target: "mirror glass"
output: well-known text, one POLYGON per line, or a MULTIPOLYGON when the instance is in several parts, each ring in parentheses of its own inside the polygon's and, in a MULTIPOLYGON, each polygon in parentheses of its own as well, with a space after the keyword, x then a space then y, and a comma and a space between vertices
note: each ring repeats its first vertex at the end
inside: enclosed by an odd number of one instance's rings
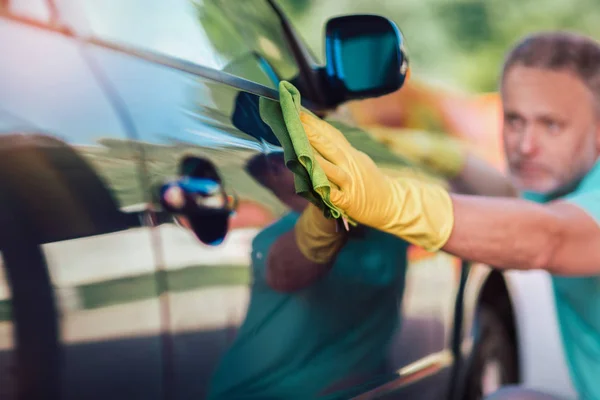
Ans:
POLYGON ((373 88, 386 87, 395 81, 399 70, 398 59, 397 38, 391 33, 386 33, 363 36, 355 36, 339 41, 339 53, 342 61, 340 67, 347 89, 352 92, 362 92, 373 88))
POLYGON ((393 22, 383 17, 367 15, 336 17, 329 21, 326 28, 326 35, 327 71, 329 78, 333 80, 333 85, 338 87, 342 86, 346 99, 383 95, 399 89, 403 85, 408 66, 406 56, 404 52, 401 34, 393 22))

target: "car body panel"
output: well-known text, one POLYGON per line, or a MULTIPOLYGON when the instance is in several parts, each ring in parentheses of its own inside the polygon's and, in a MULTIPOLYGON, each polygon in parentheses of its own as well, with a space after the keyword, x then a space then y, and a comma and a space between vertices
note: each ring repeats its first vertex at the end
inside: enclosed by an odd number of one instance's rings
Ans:
MULTIPOLYGON (((93 36, 96 31, 81 21, 89 10, 62 0, 63 21, 78 35, 9 18, 0 18, 0 48, 12 57, 0 63, 0 125, 4 134, 46 135, 67 148, 68 162, 56 164, 56 174, 68 176, 69 190, 90 195, 66 198, 92 223, 84 224, 66 211, 46 220, 42 245, 60 311, 61 341, 65 354, 63 375, 65 398, 186 398, 205 394, 214 368, 234 338, 248 307, 252 238, 290 209, 243 171, 248 159, 277 150, 263 130, 249 128, 244 124, 257 118, 259 97, 275 101, 277 80, 293 78, 295 64, 281 37, 278 21, 244 6, 237 10, 227 2, 228 27, 246 39, 244 51, 214 67, 200 61, 204 55, 221 56, 212 36, 199 43, 191 57, 185 48, 134 46, 140 42, 93 36), (230 218, 229 233, 219 246, 204 245, 178 219, 159 220, 155 202, 156 186, 177 175, 181 158, 190 155, 210 161, 223 179, 225 187, 241 199, 237 213, 230 218), (110 197, 114 224, 104 220, 93 198, 110 197), (93 179, 76 173, 82 161, 93 179), (232 121, 235 112, 242 112, 241 123, 232 121)), ((382 395, 439 398, 449 390, 454 357, 455 306, 461 277, 460 260, 443 253, 430 254, 411 248, 404 292, 397 304, 402 327, 392 335, 388 351, 389 383, 366 388, 365 396, 382 395)), ((352 142, 387 169, 406 167, 406 163, 360 133, 352 142)), ((14 349, 9 311, 1 323, 3 349, 14 349)), ((48 210, 62 210, 54 197, 47 197, 48 210)), ((6 307, 10 290, 4 282, 2 299, 6 307)), ((211 7, 222 3, 204 1, 211 7)))
MULTIPOLYGON (((573 398, 577 397, 568 369, 557 318, 553 288, 549 274, 544 271, 515 271, 503 272, 502 277, 507 289, 514 320, 518 360, 521 384, 526 387, 550 393, 566 398, 573 398)), ((477 337, 475 316, 485 286, 493 272, 489 266, 475 262, 471 266, 464 294, 463 334, 461 342, 461 351, 464 359, 468 360, 477 337)))
MULTIPOLYGON (((163 181, 175 175, 182 155, 196 155, 212 162, 220 173, 227 188, 231 188, 242 200, 263 205, 275 219, 288 210, 280 201, 243 171, 244 163, 252 157, 268 149, 254 137, 236 128, 230 120, 236 106, 241 92, 228 86, 199 78, 180 71, 166 69, 136 58, 131 58, 99 48, 93 51, 109 78, 115 82, 138 130, 138 140, 144 143, 149 181, 153 183, 163 181), (161 118, 149 124, 144 110, 161 110, 150 118, 161 118)), ((200 393, 205 389, 198 384, 206 382, 219 356, 225 351, 242 319, 247 306, 249 275, 247 271, 252 238, 263 226, 242 228, 232 231, 223 244, 213 248, 201 244, 188 232, 172 224, 160 225, 162 268, 190 276, 182 289, 173 288, 168 301, 175 362, 174 367, 176 393, 200 393), (218 281, 208 287, 199 280, 195 289, 192 279, 202 279, 203 270, 215 268, 230 269, 232 276, 222 273, 228 287, 218 281), (200 361, 188 348, 201 347, 215 351, 212 359, 207 353, 200 361), (210 304, 210 310, 191 313, 203 304, 210 304)), ((398 370, 431 354, 443 351, 450 341, 449 326, 455 293, 448 282, 456 279, 456 268, 448 268, 454 261, 441 254, 414 257, 415 263, 408 271, 407 292, 402 301, 403 330, 394 337, 393 368, 398 370)), ((244 111, 249 114, 258 112, 250 103, 244 111)))
POLYGON ((18 130, 3 130, 3 135, 16 134, 24 138, 22 144, 14 139, 2 144, 21 174, 14 186, 26 198, 31 198, 30 211, 36 210, 35 224, 47 234, 42 237, 42 246, 59 309, 61 343, 63 350, 62 378, 65 398, 106 398, 118 393, 128 393, 131 397, 160 398, 162 390, 162 351, 158 291, 153 282, 149 282, 152 294, 145 304, 125 308, 98 301, 98 294, 104 290, 98 284, 110 274, 123 269, 141 269, 152 274, 157 267, 149 228, 128 226, 127 219, 117 208, 144 201, 139 172, 141 164, 133 158, 114 157, 107 148, 97 143, 101 138, 128 139, 128 133, 101 85, 87 63, 81 46, 68 36, 2 18, 0 22, 0 47, 11 56, 3 59, 0 68, 1 103, 10 115, 17 115, 29 122, 20 125, 18 130), (35 159, 15 158, 29 144, 40 152, 35 159), (113 373, 114 379, 105 379, 113 373))
POLYGON ((511 299, 514 305, 519 348, 521 375, 523 384, 528 387, 549 392, 565 398, 576 398, 577 394, 571 380, 558 322, 553 288, 550 275, 544 271, 512 271, 504 273, 511 299))

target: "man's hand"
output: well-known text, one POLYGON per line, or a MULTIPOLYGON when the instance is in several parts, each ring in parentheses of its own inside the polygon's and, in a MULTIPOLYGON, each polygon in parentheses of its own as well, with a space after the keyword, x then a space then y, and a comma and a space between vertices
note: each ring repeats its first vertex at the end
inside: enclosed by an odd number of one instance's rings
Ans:
POLYGON ((367 155, 353 148, 342 133, 327 123, 306 113, 301 113, 301 119, 309 141, 317 153, 316 158, 331 182, 339 188, 332 187, 330 197, 332 203, 343 210, 352 218, 360 223, 392 234, 432 251, 444 245, 450 235, 453 224, 453 216, 452 203, 448 193, 441 186, 425 183, 416 179, 403 178, 393 179, 383 173, 367 155))
POLYGON ((338 228, 336 220, 325 218, 322 211, 310 203, 299 218, 295 226, 295 236, 298 247, 306 259, 318 264, 327 264, 331 262, 345 242, 346 238, 345 230, 338 228))

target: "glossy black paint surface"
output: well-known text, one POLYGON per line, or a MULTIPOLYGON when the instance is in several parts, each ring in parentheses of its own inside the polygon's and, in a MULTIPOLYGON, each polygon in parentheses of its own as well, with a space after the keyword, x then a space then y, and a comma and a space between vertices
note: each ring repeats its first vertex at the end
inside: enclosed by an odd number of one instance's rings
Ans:
MULTIPOLYGON (((62 2, 60 24, 49 25, 52 13, 39 10, 30 14, 31 21, 6 13, 0 16, 0 166, 2 268, 0 277, 0 398, 13 399, 20 384, 33 399, 37 394, 64 399, 182 399, 203 397, 218 361, 227 350, 245 316, 251 282, 249 269, 252 239, 268 225, 290 211, 288 206, 247 172, 248 161, 278 149, 275 137, 257 115, 259 96, 276 100, 277 79, 292 79, 298 69, 282 36, 276 15, 264 1, 199 1, 195 7, 181 0, 166 8, 163 1, 62 2), (186 175, 181 163, 190 157, 202 160, 216 170, 223 192, 239 200, 233 214, 204 217, 162 209, 157 189, 186 175), (209 235, 219 230, 226 234, 223 241, 198 239, 199 232, 209 235)), ((449 386, 455 302, 459 283, 458 260, 444 254, 424 254, 414 251, 406 273, 404 290, 397 300, 400 328, 390 338, 387 369, 378 381, 355 383, 365 390, 395 391, 394 398, 443 398, 449 386)), ((383 166, 394 169, 407 163, 358 135, 353 141, 383 166)))

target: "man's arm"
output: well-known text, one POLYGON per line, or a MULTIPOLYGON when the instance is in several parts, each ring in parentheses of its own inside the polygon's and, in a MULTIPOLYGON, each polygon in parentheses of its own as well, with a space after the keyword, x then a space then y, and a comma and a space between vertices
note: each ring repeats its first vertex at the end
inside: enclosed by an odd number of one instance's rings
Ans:
POLYGON ((450 194, 442 187, 415 179, 405 178, 396 180, 383 173, 368 155, 355 149, 336 128, 307 114, 300 115, 308 140, 317 153, 316 158, 331 182, 336 185, 330 189, 330 201, 359 223, 381 230, 431 251, 442 249, 464 259, 486 263, 499 268, 531 269, 542 268, 556 274, 581 275, 600 274, 600 228, 595 221, 600 221, 600 192, 571 196, 567 202, 539 205, 524 200, 450 194))
POLYGON ((323 263, 318 263, 308 259, 299 249, 296 240, 296 232, 292 230, 281 236, 274 244, 269 253, 267 260, 267 267, 266 280, 268 285, 276 291, 285 292, 291 292, 300 290, 311 285, 325 275, 331 268, 333 264, 333 260, 323 263))
POLYGON ((554 274, 575 276, 600 274, 600 227, 593 217, 576 205, 566 202, 556 202, 543 205, 517 199, 499 199, 474 196, 452 195, 454 211, 454 226, 449 239, 444 246, 443 250, 464 259, 485 263, 498 268, 507 269, 545 269, 554 274))
POLYGON ((450 179, 452 191, 457 193, 496 197, 517 197, 517 191, 506 176, 488 163, 472 154, 467 153, 462 168, 455 176, 450 179))
POLYGON ((453 192, 474 195, 508 197, 515 197, 517 193, 509 179, 486 161, 476 156, 467 150, 462 141, 448 135, 425 131, 392 128, 376 126, 366 126, 366 131, 374 138, 385 145, 393 152, 419 165, 424 165, 445 177, 450 181, 453 192))
POLYGON ((267 260, 267 271, 266 276, 267 284, 275 290, 283 292, 290 292, 299 290, 311 285, 325 275, 331 268, 339 252, 347 240, 347 234, 336 227, 336 220, 326 219, 321 211, 311 204, 309 204, 297 221, 295 228, 281 236, 270 249, 267 260))

